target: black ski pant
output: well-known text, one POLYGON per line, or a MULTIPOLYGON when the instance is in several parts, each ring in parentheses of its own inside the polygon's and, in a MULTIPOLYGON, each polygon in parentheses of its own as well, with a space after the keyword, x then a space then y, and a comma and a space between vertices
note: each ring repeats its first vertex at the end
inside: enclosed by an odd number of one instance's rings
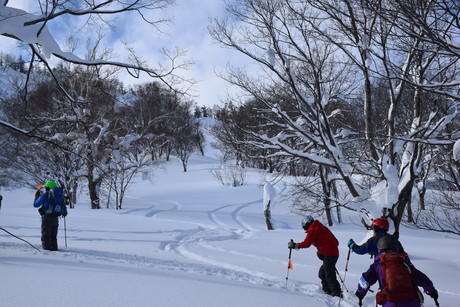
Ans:
POLYGON ((58 228, 59 224, 57 215, 49 215, 47 216, 43 216, 42 219, 41 230, 41 234, 42 248, 45 250, 58 251, 57 238, 58 228))
POLYGON ((321 280, 322 286, 323 291, 327 294, 335 296, 339 296, 341 294, 341 290, 339 282, 337 281, 336 272, 336 264, 339 256, 326 256, 321 254, 317 254, 319 259, 323 260, 323 263, 318 272, 318 276, 321 280))

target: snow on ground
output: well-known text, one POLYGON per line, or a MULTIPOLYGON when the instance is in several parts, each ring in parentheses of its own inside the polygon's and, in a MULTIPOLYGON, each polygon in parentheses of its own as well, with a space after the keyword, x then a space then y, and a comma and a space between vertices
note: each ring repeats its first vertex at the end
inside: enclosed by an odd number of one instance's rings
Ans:
MULTIPOLYGON (((69 211, 64 232, 64 219, 60 220, 59 237, 60 252, 39 251, 0 230, 1 306, 7 307, 38 306, 188 306, 264 306, 357 306, 357 299, 353 296, 359 276, 371 263, 369 256, 351 255, 346 276, 344 272, 347 252, 346 242, 353 237, 358 243, 366 234, 355 216, 345 216, 345 223, 331 228, 340 242, 340 256, 337 267, 346 285, 345 299, 333 298, 322 293, 317 273, 320 263, 313 248, 292 252, 293 270, 287 271, 288 252, 287 243, 291 238, 297 242, 303 240, 305 235, 300 227, 300 217, 290 213, 289 204, 280 197, 286 186, 279 182, 274 188, 277 196, 272 200, 272 217, 276 230, 267 232, 263 213, 264 179, 260 172, 254 170, 247 172, 247 185, 235 188, 220 185, 210 172, 218 163, 215 159, 195 155, 190 161, 188 173, 184 173, 179 161, 174 160, 163 169, 157 169, 152 181, 138 181, 130 189, 122 210, 105 209, 89 210, 86 196, 82 195, 75 209, 69 211)), ((460 283, 458 276, 460 265, 460 239, 440 234, 403 228, 401 240, 415 265, 432 279, 440 293, 440 306, 458 307, 460 298, 460 283)), ((40 217, 32 205, 34 190, 19 189, 15 191, 1 191, 4 197, 0 215, 0 226, 40 248, 40 217)), ((364 306, 375 306, 375 295, 370 292, 364 301, 364 306)), ((430 297, 425 296, 427 306, 436 306, 430 297)))

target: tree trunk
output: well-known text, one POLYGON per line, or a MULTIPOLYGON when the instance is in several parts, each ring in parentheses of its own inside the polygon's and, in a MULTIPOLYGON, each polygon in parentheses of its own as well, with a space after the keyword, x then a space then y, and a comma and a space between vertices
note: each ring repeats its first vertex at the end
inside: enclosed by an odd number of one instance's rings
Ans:
MULTIPOLYGON (((412 208, 411 204, 411 200, 407 205, 407 222, 409 223, 413 223, 414 221, 412 208)), ((412 201, 412 196, 411 199, 412 201)))
POLYGON ((392 209, 389 214, 389 217, 393 220, 395 229, 394 235, 398 238, 399 238, 399 227, 403 217, 406 206, 410 203, 412 190, 414 182, 414 181, 413 177, 405 186, 401 191, 399 194, 398 201, 395 208, 392 209), (395 211, 396 208, 396 213, 395 211))
MULTIPOLYGON (((336 206, 336 209, 337 221, 340 225, 342 222, 341 212, 341 208, 340 206, 336 206)), ((335 195, 333 196, 336 197, 337 197, 338 194, 336 184, 334 180, 332 183, 331 181, 331 194, 335 195)))
POLYGON ((100 200, 98 194, 98 184, 94 182, 92 182, 88 184, 90 200, 91 204, 91 209, 100 209, 100 200))
POLYGON ((184 173, 185 172, 187 172, 188 158, 186 155, 185 153, 185 155, 180 157, 182 164, 184 173))
POLYGON ((264 214, 267 227, 267 230, 274 230, 273 226, 270 219, 271 219, 270 200, 267 205, 267 207, 265 211, 264 209, 264 214))
POLYGON ((75 182, 73 185, 72 189, 72 193, 70 195, 70 208, 74 208, 77 201, 77 192, 76 192, 78 188, 78 184, 75 182))
POLYGON ((328 179, 328 173, 329 171, 327 167, 320 166, 319 169, 324 198, 323 196, 323 202, 325 209, 328 225, 329 226, 333 226, 332 214, 331 209, 330 203, 331 189, 331 183, 328 179))
MULTIPOLYGON (((364 91, 364 104, 365 126, 365 131, 367 146, 373 160, 378 162, 378 155, 375 149, 373 142, 374 137, 373 116, 372 108, 371 85, 370 78, 367 70, 365 68, 363 72, 365 78, 364 91)), ((366 61, 367 57, 364 52, 362 53, 363 63, 367 62, 366 61)))
POLYGON ((419 190, 419 208, 420 210, 424 210, 426 209, 425 202, 426 186, 424 182, 422 186, 419 190))
POLYGON ((95 181, 94 179, 93 172, 94 168, 91 164, 88 167, 88 178, 87 176, 88 182, 88 189, 91 205, 91 209, 100 209, 99 188, 99 181, 95 181))

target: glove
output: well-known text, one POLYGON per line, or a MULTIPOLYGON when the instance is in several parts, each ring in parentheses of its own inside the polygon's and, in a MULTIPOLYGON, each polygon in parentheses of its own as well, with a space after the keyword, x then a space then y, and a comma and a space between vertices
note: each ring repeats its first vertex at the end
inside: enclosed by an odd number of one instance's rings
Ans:
POLYGON ((352 249, 355 244, 356 246, 356 244, 353 239, 350 239, 347 244, 348 248, 351 249, 352 249))
POLYGON ((63 217, 66 217, 67 215, 67 213, 62 214, 63 217))
POLYGON ((435 288, 434 290, 430 292, 426 292, 427 296, 428 295, 435 300, 437 300, 439 296, 438 293, 438 292, 435 288))
POLYGON ((38 189, 35 194, 35 199, 36 199, 41 196, 41 193, 38 189))
POLYGON ((358 298, 360 301, 364 298, 365 294, 360 292, 359 291, 358 289, 355 293, 355 294, 358 298))
POLYGON ((292 242, 294 241, 290 241, 288 244, 288 248, 291 249, 299 249, 299 244, 297 243, 292 242))

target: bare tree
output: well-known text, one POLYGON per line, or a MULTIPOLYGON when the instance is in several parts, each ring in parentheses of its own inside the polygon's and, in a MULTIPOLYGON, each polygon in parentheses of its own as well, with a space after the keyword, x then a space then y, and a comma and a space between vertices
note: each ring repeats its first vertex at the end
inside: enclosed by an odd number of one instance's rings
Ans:
MULTIPOLYGON (((111 153, 111 161, 108 174, 104 177, 104 181, 109 185, 109 195, 112 190, 115 194, 115 209, 122 209, 125 194, 134 177, 141 171, 146 171, 158 165, 161 162, 152 160, 147 146, 143 146, 141 138, 144 136, 137 134, 129 134, 118 137, 114 137, 115 148, 111 153)), ((108 198, 110 200, 110 194, 108 198)))
MULTIPOLYGON (((228 6, 229 19, 215 20, 209 30, 217 41, 244 54, 260 65, 265 74, 253 76, 241 70, 232 70, 224 77, 264 104, 276 118, 267 117, 267 125, 277 125, 277 134, 253 132, 258 141, 252 141, 252 145, 276 150, 274 155, 282 155, 316 164, 322 171, 317 172, 323 187, 324 206, 335 203, 357 211, 362 200, 386 199, 385 203, 377 204, 386 208, 381 214, 393 218, 396 232, 409 202, 416 180, 424 176, 423 170, 426 165, 426 151, 440 145, 453 146, 453 141, 445 134, 446 128, 458 115, 458 101, 453 92, 457 83, 457 60, 433 47, 422 30, 416 37, 402 26, 408 19, 399 12, 393 1, 321 0, 307 1, 270 0, 264 1, 240 0, 228 6), (364 124, 344 123, 338 116, 347 110, 337 107, 342 104, 363 105, 362 112, 355 111, 346 116, 364 124), (277 92, 288 91, 293 98, 290 109, 266 97, 277 97, 277 92), (382 126, 374 126, 378 104, 384 103, 387 116, 382 126), (377 84, 383 84, 387 94, 378 102, 376 92, 377 84), (355 175, 360 175, 360 185, 355 180, 355 175), (377 192, 382 193, 387 197, 377 197, 377 192)), ((455 34, 445 27, 439 27, 443 20, 430 25, 431 30, 444 37, 455 34)), ((433 8, 427 5, 428 11, 433 8)))
POLYGON ((170 118, 169 122, 172 133, 171 137, 172 141, 172 145, 175 153, 179 158, 181 160, 184 172, 187 172, 188 161, 192 153, 196 151, 199 148, 197 140, 199 137, 198 133, 200 132, 200 123, 193 118, 189 112, 187 104, 184 110, 179 110, 174 114, 170 118))
POLYGON ((294 18, 289 18, 292 14, 287 6, 280 1, 260 1, 246 0, 229 7, 232 16, 242 22, 242 26, 238 28, 228 25, 226 21, 215 21, 210 33, 215 39, 225 45, 236 49, 253 59, 271 73, 267 78, 279 78, 276 87, 265 84, 239 71, 232 71, 227 78, 229 82, 239 86, 261 102, 278 117, 279 121, 272 120, 271 124, 280 126, 285 132, 277 136, 271 135, 257 135, 261 143, 267 143, 284 154, 301 158, 330 167, 335 170, 346 185, 353 196, 359 196, 358 188, 351 178, 352 167, 344 159, 338 142, 329 122, 330 115, 324 107, 346 90, 346 81, 350 71, 347 67, 330 66, 328 60, 332 55, 333 47, 314 38, 308 30, 303 31, 303 22, 294 18), (292 106, 296 109, 296 113, 287 113, 279 104, 266 98, 278 88, 289 89, 293 98, 292 106), (286 141, 293 138, 303 141, 306 145, 302 150, 290 147, 286 141))
MULTIPOLYGON (((341 136, 336 133, 331 122, 338 113, 331 105, 339 101, 340 97, 352 94, 354 89, 353 84, 346 80, 354 80, 351 66, 344 61, 333 61, 336 48, 330 43, 319 39, 313 29, 308 27, 305 21, 297 17, 295 13, 289 5, 282 1, 249 1, 240 1, 229 9, 233 17, 240 21, 241 27, 232 26, 224 20, 214 22, 211 33, 216 40, 243 53, 261 65, 268 74, 263 78, 258 77, 252 78, 241 71, 229 71, 228 81, 242 88, 257 100, 265 105, 265 110, 274 115, 266 117, 266 126, 278 127, 271 130, 263 129, 253 133, 254 140, 249 144, 272 150, 267 157, 284 156, 293 161, 297 160, 324 166, 332 173, 326 178, 343 181, 349 193, 355 197, 360 195, 360 189, 352 177, 353 165, 345 159, 341 142, 341 136), (272 97, 290 96, 289 102, 284 103, 272 97)), ((325 181, 326 186, 331 185, 325 181)))
POLYGON ((446 49, 442 50, 441 43, 433 37, 455 37, 459 28, 451 23, 456 19, 451 15, 453 11, 446 12, 447 6, 455 10, 450 1, 396 1, 381 1, 381 6, 373 1, 366 1, 365 6, 377 16, 379 26, 376 32, 374 44, 379 47, 372 49, 374 58, 381 63, 381 69, 376 68, 374 73, 387 83, 389 91, 389 106, 387 120, 387 135, 382 162, 387 160, 387 166, 395 167, 399 181, 389 179, 385 172, 386 164, 381 165, 382 173, 389 184, 393 181, 394 189, 399 189, 398 197, 390 207, 388 215, 395 221, 396 231, 407 207, 409 222, 413 221, 411 210, 412 193, 416 182, 420 182, 422 187, 419 191, 423 199, 424 190, 423 185, 429 175, 430 159, 440 148, 441 144, 451 146, 454 142, 445 134, 458 115, 459 96, 457 86, 460 79, 458 72, 458 56, 446 49), (398 113, 398 107, 403 104, 410 106, 412 114, 404 129, 398 131, 395 124, 403 118, 398 113))
POLYGON ((429 206, 424 210, 419 210, 414 218, 415 223, 406 223, 407 226, 412 227, 439 232, 454 234, 460 236, 460 203, 458 199, 458 191, 453 191, 443 190, 434 192, 429 206))
MULTIPOLYGON (((37 5, 42 14, 37 15, 8 6, 9 1, 2 1, 0 8, 0 27, 3 29, 1 35, 13 38, 29 47, 31 57, 27 73, 28 79, 32 73, 33 66, 37 61, 42 63, 66 97, 69 102, 77 102, 77 97, 71 95, 65 86, 65 82, 56 75, 50 62, 51 57, 55 57, 65 62, 92 67, 99 69, 103 67, 117 67, 126 69, 133 77, 138 77, 142 71, 151 77, 160 80, 169 86, 175 84, 175 89, 179 91, 179 83, 186 81, 179 76, 176 71, 187 67, 188 62, 182 60, 184 52, 178 49, 171 51, 163 49, 163 53, 169 62, 165 62, 157 67, 151 67, 136 55, 131 47, 126 47, 130 57, 125 61, 117 61, 106 58, 91 57, 86 59, 81 58, 72 52, 64 51, 48 29, 51 24, 56 23, 70 16, 84 20, 82 27, 89 31, 91 27, 96 26, 100 29, 90 32, 102 33, 103 29, 109 30, 113 29, 111 18, 122 16, 133 13, 138 14, 139 18, 155 29, 161 31, 160 26, 170 20, 151 16, 164 16, 160 14, 155 15, 149 13, 163 10, 173 4, 174 0, 140 0, 120 1, 116 0, 100 1, 85 1, 81 2, 67 1, 39 0, 37 5)), ((24 94, 27 98, 28 81, 26 81, 24 94)), ((16 128, 6 123, 0 122, 4 126, 10 128, 16 128)))

